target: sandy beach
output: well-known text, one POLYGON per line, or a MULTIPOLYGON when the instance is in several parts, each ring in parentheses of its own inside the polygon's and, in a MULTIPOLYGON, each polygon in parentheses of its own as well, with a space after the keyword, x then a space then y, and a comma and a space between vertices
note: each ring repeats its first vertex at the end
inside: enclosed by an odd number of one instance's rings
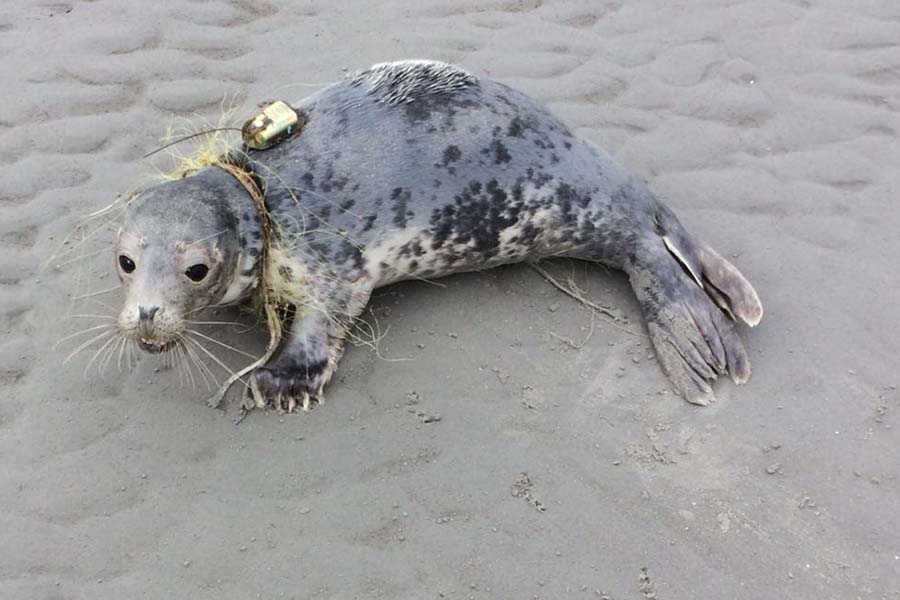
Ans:
MULTIPOLYGON (((37 0, 3 5, 0 20, 0 507, 0 600, 196 599, 596 599, 619 600, 776 599, 900 600, 900 206, 900 3, 884 0, 580 0, 338 1, 242 0, 79 0, 45 3, 37 0), (379 356, 367 347, 350 347, 322 405, 303 415, 252 412, 238 427, 235 395, 224 412, 206 407, 206 388, 193 389, 155 357, 143 354, 134 368, 84 371, 90 352, 62 364, 77 344, 58 340, 95 323, 74 314, 114 314, 118 301, 114 286, 110 228, 49 264, 81 217, 110 203, 166 160, 142 156, 157 147, 173 117, 218 119, 223 98, 236 98, 242 118, 267 99, 295 100, 374 62, 424 57, 451 62, 529 93, 648 182, 693 232, 735 263, 755 286, 767 310, 759 327, 739 330, 753 361, 753 378, 743 388, 721 380, 712 407, 690 406, 672 392, 654 357, 625 275, 574 261, 549 262, 548 270, 577 282, 587 296, 630 317, 627 327, 601 320, 523 265, 379 290, 371 308, 383 333, 379 356)), ((251 354, 265 346, 264 327, 244 333, 224 326, 215 335, 251 354)), ((243 357, 223 350, 220 356, 236 367, 243 357)))

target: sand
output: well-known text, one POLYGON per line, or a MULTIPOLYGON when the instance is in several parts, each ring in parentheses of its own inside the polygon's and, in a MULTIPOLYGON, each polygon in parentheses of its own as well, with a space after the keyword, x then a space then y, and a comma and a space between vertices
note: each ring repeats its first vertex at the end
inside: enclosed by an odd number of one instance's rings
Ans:
MULTIPOLYGON (((900 331, 898 282, 900 162, 900 5, 889 0, 619 1, 464 0, 459 2, 193 1, 96 0, 66 3, 8 2, 0 14, 0 445, 0 599, 261 598, 352 598, 867 599, 900 598, 900 331), (380 358, 365 348, 350 348, 324 405, 302 416, 254 413, 236 428, 234 403, 226 414, 204 406, 205 391, 179 385, 178 374, 146 355, 133 370, 82 373, 88 354, 61 365, 72 344, 53 345, 64 335, 92 323, 65 316, 74 312, 110 314, 116 293, 74 303, 73 296, 115 284, 106 242, 63 268, 41 268, 82 214, 105 205, 154 167, 140 156, 154 148, 173 114, 215 117, 224 94, 239 94, 245 110, 268 98, 294 99, 373 62, 412 57, 447 60, 513 85, 541 100, 584 135, 607 148, 666 198, 689 228, 735 262, 755 285, 768 309, 759 328, 741 331, 754 360, 754 377, 744 388, 721 382, 713 407, 691 407, 674 395, 649 352, 635 301, 621 274, 566 261, 548 265, 559 277, 573 276, 591 297, 630 316, 629 332, 597 319, 524 266, 450 278, 442 286, 407 283, 383 290, 373 304, 385 334, 380 358)), ((256 353, 265 342, 260 330, 220 336, 256 353)))

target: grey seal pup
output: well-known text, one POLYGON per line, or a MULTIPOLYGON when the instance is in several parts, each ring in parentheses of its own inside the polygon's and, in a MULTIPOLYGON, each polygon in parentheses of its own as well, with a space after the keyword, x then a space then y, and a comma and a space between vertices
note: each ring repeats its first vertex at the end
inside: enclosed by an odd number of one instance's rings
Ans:
POLYGON ((710 384, 722 374, 741 384, 750 377, 750 362, 731 321, 757 325, 764 312, 755 290, 733 265, 685 230, 674 214, 641 182, 596 145, 573 134, 566 125, 529 97, 507 86, 444 63, 428 61, 381 63, 325 88, 291 105, 304 118, 301 132, 265 150, 242 149, 215 165, 143 191, 129 206, 115 249, 117 270, 124 287, 124 305, 118 318, 119 330, 149 352, 169 351, 179 345, 193 315, 204 307, 242 302, 264 287, 290 315, 280 347, 250 375, 258 403, 289 410, 319 401, 337 366, 348 331, 376 288, 413 277, 426 279, 548 257, 570 257, 603 263, 626 272, 639 302, 661 366, 686 401, 705 405, 715 398, 710 384), (266 204, 257 206, 235 169, 253 178, 266 204))

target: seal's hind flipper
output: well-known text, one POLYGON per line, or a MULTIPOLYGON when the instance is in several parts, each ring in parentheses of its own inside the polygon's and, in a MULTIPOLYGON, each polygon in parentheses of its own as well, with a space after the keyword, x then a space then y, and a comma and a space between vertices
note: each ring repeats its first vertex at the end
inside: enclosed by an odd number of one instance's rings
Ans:
POLYGON ((737 384, 745 383, 750 378, 750 364, 742 343, 724 314, 681 268, 671 257, 664 273, 656 269, 652 272, 632 273, 632 284, 644 311, 649 332, 662 368, 688 402, 705 405, 715 400, 710 384, 720 375, 728 374, 737 384))
POLYGON ((737 268, 707 245, 695 242, 669 210, 660 205, 656 220, 657 233, 661 238, 666 248, 692 278, 710 297, 715 303, 733 319, 739 319, 751 326, 757 325, 763 317, 763 307, 755 290, 737 268))
POLYGON ((716 302, 727 307, 728 312, 734 317, 739 318, 751 327, 759 323, 763 315, 763 309, 760 299, 752 286, 744 277, 738 269, 708 246, 701 244, 698 248, 698 256, 702 267, 703 287, 716 302))
MULTIPOLYGON (((715 399, 710 384, 721 375, 728 374, 735 383, 742 384, 749 379, 751 372, 750 363, 742 343, 725 313, 714 302, 720 301, 728 307, 735 306, 725 292, 715 288, 702 287, 705 279, 718 282, 706 274, 705 266, 694 247, 681 246, 678 252, 673 252, 671 239, 664 239, 662 244, 629 270, 630 280, 644 312, 649 332, 662 368, 685 399, 694 404, 706 405, 715 399), (709 289, 714 289, 719 295, 708 294, 709 289)), ((754 313, 742 312, 740 316, 744 318, 754 313)), ((746 311, 747 307, 741 304, 737 310, 746 311)))

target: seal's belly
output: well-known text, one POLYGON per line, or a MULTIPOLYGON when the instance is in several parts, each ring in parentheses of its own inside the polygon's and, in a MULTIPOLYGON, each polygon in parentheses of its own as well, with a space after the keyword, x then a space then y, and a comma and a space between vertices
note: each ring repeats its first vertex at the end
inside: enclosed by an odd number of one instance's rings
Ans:
POLYGON ((491 231, 485 220, 480 226, 455 228, 448 222, 446 228, 407 228, 384 235, 366 247, 363 253, 365 268, 377 287, 403 280, 435 278, 461 272, 488 269, 504 264, 519 262, 532 258, 536 259, 546 255, 546 249, 563 250, 550 225, 558 219, 552 209, 541 209, 532 213, 522 214, 498 231, 491 231))

